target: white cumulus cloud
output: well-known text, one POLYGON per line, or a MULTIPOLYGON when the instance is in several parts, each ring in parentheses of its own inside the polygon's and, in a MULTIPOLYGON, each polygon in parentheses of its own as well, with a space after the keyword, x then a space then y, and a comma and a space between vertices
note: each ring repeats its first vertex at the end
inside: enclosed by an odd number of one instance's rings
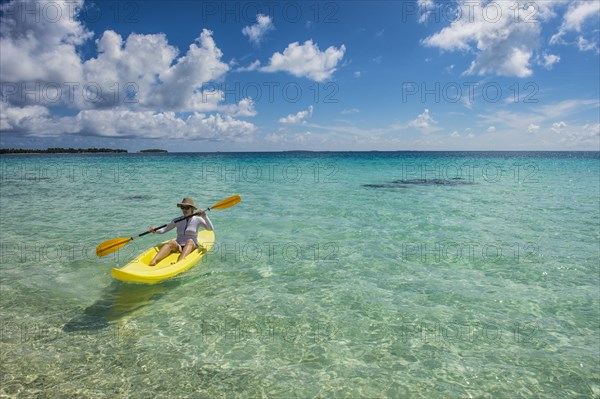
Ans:
POLYGON ((232 109, 231 113, 235 116, 256 116, 257 113, 254 107, 254 101, 250 98, 244 98, 232 109))
POLYGON ((306 118, 312 116, 313 109, 313 105, 310 105, 307 110, 301 111, 295 114, 290 114, 287 116, 279 119, 280 124, 281 123, 290 124, 295 124, 304 123, 306 118))
POLYGON ((160 112, 148 111, 136 112, 125 109, 114 109, 110 110, 83 110, 78 117, 81 125, 81 129, 84 133, 114 137, 131 137, 160 138, 167 137, 176 139, 235 140, 243 141, 256 129, 253 124, 243 121, 236 120, 230 116, 223 117, 219 114, 206 115, 201 113, 193 113, 186 118, 179 117, 173 112, 160 112))
POLYGON ((245 67, 240 67, 234 70, 237 72, 244 72, 257 70, 259 69, 261 64, 259 60, 255 60, 254 62, 245 67))
POLYGON ((549 70, 561 59, 556 55, 549 55, 543 46, 542 31, 547 28, 543 25, 553 20, 559 13, 563 13, 562 22, 558 30, 550 39, 549 44, 574 44, 582 51, 594 50, 599 51, 597 28, 600 17, 600 1, 594 0, 577 1, 549 0, 534 3, 486 0, 479 1, 461 0, 456 1, 456 12, 448 13, 449 8, 442 3, 431 0, 418 0, 421 13, 420 22, 425 22, 432 12, 447 13, 446 18, 451 20, 447 26, 422 40, 425 46, 438 48, 443 51, 459 51, 468 55, 473 54, 474 58, 463 74, 468 75, 486 75, 513 76, 523 78, 532 76, 535 63, 549 70), (567 43, 565 39, 573 34, 577 37, 567 43))
POLYGON ((561 133, 567 126, 567 124, 563 121, 559 121, 561 122, 556 122, 552 124, 552 126, 551 130, 555 132, 556 133, 561 133))
POLYGON ((264 39, 265 35, 269 32, 275 29, 271 17, 262 14, 258 14, 256 18, 257 22, 256 24, 251 26, 247 26, 242 29, 242 33, 246 36, 248 36, 249 40, 254 46, 258 47, 264 39))
POLYGON ((343 44, 338 48, 331 46, 322 52, 317 45, 312 40, 308 40, 302 44, 296 42, 289 44, 283 53, 276 52, 271 57, 268 65, 260 69, 265 72, 273 72, 284 71, 298 77, 306 77, 312 80, 320 82, 330 78, 336 70, 337 63, 343 58, 346 48, 343 44))
POLYGON ((564 37, 573 32, 579 34, 577 41, 579 49, 583 51, 598 49, 598 43, 597 28, 600 17, 600 2, 595 0, 589 1, 574 1, 570 2, 567 11, 563 17, 563 21, 557 33, 551 37, 550 42, 552 44, 564 43, 564 37), (596 28, 596 34, 592 36, 592 40, 588 40, 581 34, 583 30, 583 26, 589 23, 596 28))
POLYGON ((541 27, 539 22, 552 16, 552 3, 536 3, 536 10, 531 10, 532 5, 499 1, 474 2, 466 0, 462 0, 457 3, 458 17, 450 25, 435 33, 423 39, 422 43, 427 46, 439 48, 444 51, 459 51, 476 54, 468 69, 463 72, 467 75, 477 75, 496 74, 502 76, 528 77, 532 75, 531 60, 539 46, 541 27), (526 17, 534 11, 535 19, 527 22, 521 21, 514 16, 517 11, 526 17))
POLYGON ((550 70, 553 68, 554 64, 559 62, 561 58, 559 56, 551 54, 544 53, 542 56, 542 60, 541 65, 543 65, 546 69, 550 70))
POLYGON ((108 29, 96 42, 98 53, 97 57, 89 59, 82 64, 84 75, 84 84, 98 85, 103 96, 96 101, 85 101, 85 97, 80 99, 79 107, 88 108, 115 106, 125 100, 123 96, 127 87, 131 87, 133 96, 130 100, 140 106, 149 106, 152 102, 151 98, 157 88, 156 83, 158 76, 169 68, 177 55, 177 49, 169 45, 166 36, 162 34, 130 34, 125 41, 119 34, 108 29))
POLYGON ((97 54, 84 61, 79 48, 93 37, 78 18, 84 1, 45 1, 28 2, 17 0, 0 5, 0 79, 3 84, 3 96, 0 128, 2 132, 35 136, 55 136, 63 134, 75 134, 117 137, 162 137, 219 140, 247 140, 256 129, 253 124, 235 118, 256 116, 253 100, 245 97, 236 103, 225 103, 225 93, 219 89, 205 87, 208 82, 221 82, 231 67, 222 61, 223 55, 214 40, 211 31, 204 29, 183 55, 169 43, 165 34, 131 34, 124 38, 113 30, 102 31, 95 42, 97 54), (60 18, 25 18, 35 7, 53 9, 60 18), (23 95, 32 88, 41 88, 39 93, 23 95), (64 108, 70 108, 69 114, 65 116, 64 108))
POLYGON ((76 82, 81 81, 82 69, 77 47, 92 37, 93 33, 80 23, 77 16, 83 6, 83 0, 70 1, 41 0, 36 2, 14 1, 0 5, 0 10, 3 14, 0 18, 0 68, 2 80, 6 82, 21 82, 34 80, 43 81, 76 82), (42 10, 50 10, 48 17, 39 17, 42 10))
POLYGON ((0 131, 8 131, 16 133, 39 136, 58 136, 64 134, 79 133, 80 129, 76 117, 60 116, 53 116, 49 109, 44 106, 39 105, 15 106, 2 102, 0 106, 1 111, 0 116, 0 131))
POLYGON ((599 46, 598 41, 589 41, 582 36, 578 37, 577 45, 580 51, 591 51, 595 50, 597 51, 599 50, 599 46))
POLYGON ((175 112, 137 111, 124 108, 98 109, 81 110, 76 116, 55 116, 45 107, 37 105, 33 106, 17 107, 2 103, 2 113, 0 117, 0 129, 39 137, 58 136, 65 134, 78 134, 120 138, 138 137, 143 138, 164 138, 219 141, 223 140, 236 141, 248 141, 256 130, 256 126, 249 122, 238 120, 230 115, 195 113, 185 116, 178 116, 175 112))
POLYGON ((423 113, 418 115, 417 118, 409 122, 409 126, 413 127, 417 129, 426 134, 434 132, 440 130, 440 128, 436 126, 438 122, 430 115, 430 111, 426 108, 423 113))
POLYGON ((221 79, 229 69, 229 66, 221 61, 222 53, 213 40, 211 31, 204 29, 198 39, 199 45, 191 44, 186 55, 179 58, 175 64, 158 74, 162 84, 158 86, 151 101, 158 105, 176 110, 186 109, 186 105, 192 97, 196 89, 204 83, 221 79))

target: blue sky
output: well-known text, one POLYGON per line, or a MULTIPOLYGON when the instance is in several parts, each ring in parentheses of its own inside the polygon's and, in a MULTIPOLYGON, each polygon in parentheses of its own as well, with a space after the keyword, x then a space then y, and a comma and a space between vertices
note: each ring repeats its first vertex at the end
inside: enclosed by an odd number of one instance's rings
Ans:
POLYGON ((1 110, 0 115, 0 146, 34 148, 57 146, 125 148, 133 152, 150 147, 175 151, 379 150, 600 150, 600 102, 599 73, 600 1, 539 1, 415 0, 397 1, 248 2, 196 1, 72 1, 3 2, 0 47, 1 110))

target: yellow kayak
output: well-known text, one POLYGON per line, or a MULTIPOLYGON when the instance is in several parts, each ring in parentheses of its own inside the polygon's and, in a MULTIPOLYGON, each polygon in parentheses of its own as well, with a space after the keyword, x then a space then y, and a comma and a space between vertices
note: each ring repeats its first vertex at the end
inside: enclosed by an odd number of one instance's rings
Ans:
POLYGON ((160 249, 164 242, 147 250, 126 265, 119 269, 113 267, 111 275, 120 281, 153 284, 175 276, 180 273, 190 268, 198 262, 206 253, 212 249, 215 239, 214 232, 205 230, 198 233, 198 239, 199 247, 182 260, 177 263, 178 253, 171 253, 157 264, 149 267, 149 263, 160 249))

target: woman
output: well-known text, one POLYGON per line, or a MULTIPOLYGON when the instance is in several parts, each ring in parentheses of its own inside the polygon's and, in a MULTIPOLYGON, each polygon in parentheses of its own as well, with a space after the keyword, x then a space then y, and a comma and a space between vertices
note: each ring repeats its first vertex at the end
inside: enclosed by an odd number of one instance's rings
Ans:
POLYGON ((172 252, 179 252, 178 262, 183 259, 195 249, 198 247, 197 235, 200 230, 207 230, 212 231, 213 227, 212 223, 204 211, 200 210, 198 214, 190 217, 197 209, 192 198, 184 198, 181 203, 177 203, 177 207, 181 208, 184 217, 188 218, 176 222, 177 218, 162 228, 158 230, 152 227, 148 230, 154 233, 164 234, 177 226, 177 238, 164 244, 156 255, 148 265, 154 266, 172 252))

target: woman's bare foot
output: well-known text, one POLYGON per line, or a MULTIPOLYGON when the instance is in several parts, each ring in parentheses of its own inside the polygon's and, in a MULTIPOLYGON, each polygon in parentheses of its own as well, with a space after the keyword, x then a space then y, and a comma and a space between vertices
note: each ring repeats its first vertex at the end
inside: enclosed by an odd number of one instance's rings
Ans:
POLYGON ((172 240, 162 245, 158 252, 154 257, 149 263, 148 265, 152 267, 153 266, 154 266, 172 252, 181 248, 178 243, 174 240, 172 240))

